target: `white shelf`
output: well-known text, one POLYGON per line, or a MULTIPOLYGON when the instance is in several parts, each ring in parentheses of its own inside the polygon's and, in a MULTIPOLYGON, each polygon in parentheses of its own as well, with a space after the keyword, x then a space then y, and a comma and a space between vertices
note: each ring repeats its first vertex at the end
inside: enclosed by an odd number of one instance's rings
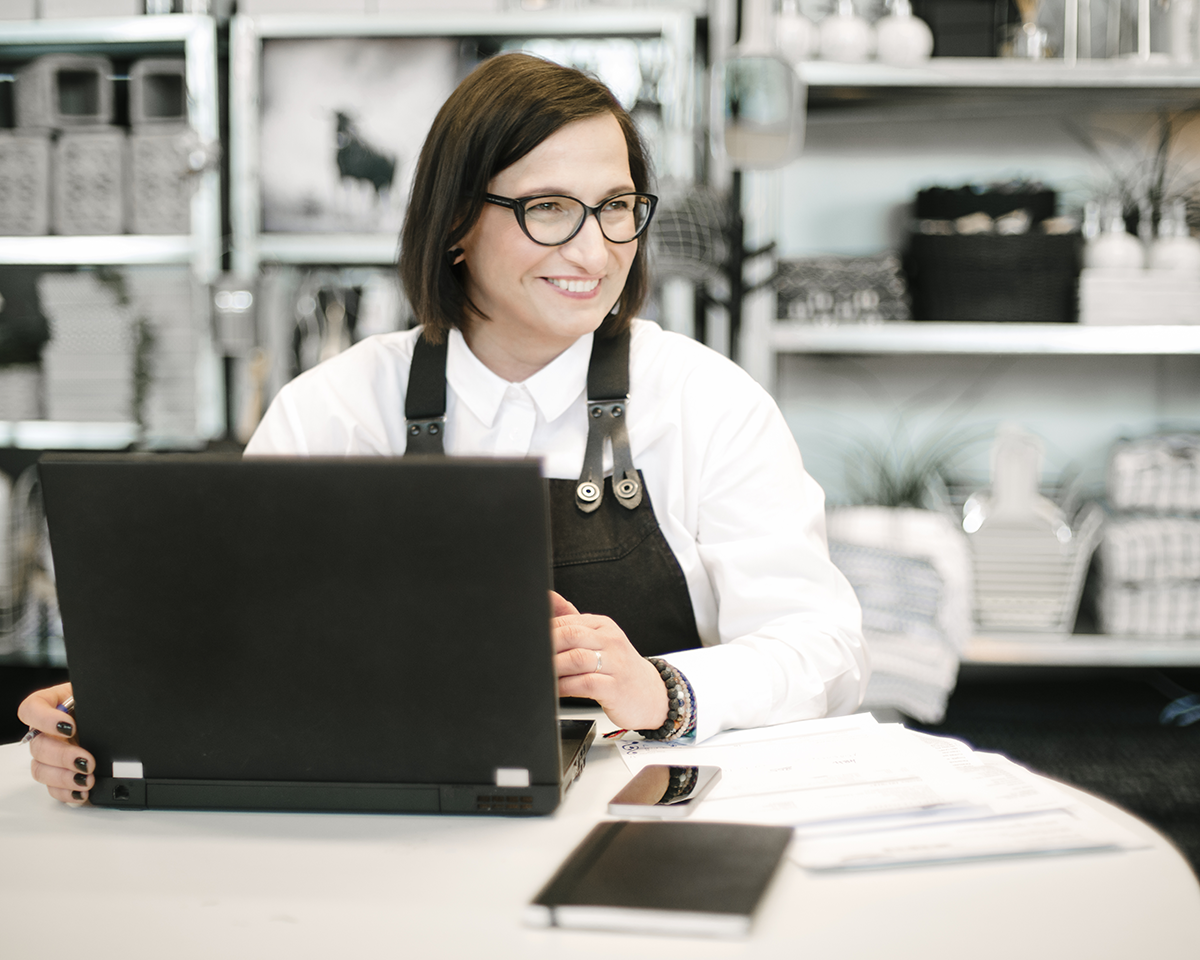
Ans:
POLYGON ((911 322, 870 325, 819 325, 783 320, 772 325, 769 335, 771 349, 777 353, 921 354, 1124 355, 1159 355, 1200 354, 1200 326, 1176 325, 1089 326, 1076 324, 970 323, 911 322))
POLYGON ((68 264, 103 265, 190 264, 194 256, 194 242, 191 236, 108 235, 104 236, 66 236, 0 237, 0 264, 57 265, 68 264))
POLYGON ((1177 89, 1200 88, 1200 67, 1167 62, 1130 60, 1083 60, 1070 67, 1060 60, 1026 61, 1003 58, 948 58, 934 58, 921 66, 905 68, 878 63, 846 64, 821 61, 805 62, 798 67, 799 74, 810 87, 868 87, 1033 89, 1052 88, 1060 90, 1151 89, 1177 89))
POLYGON ((14 447, 26 449, 119 450, 127 447, 138 439, 138 428, 134 422, 77 422, 42 420, 26 421, 0 421, 0 447, 14 447))
POLYGON ((382 234, 299 234, 263 233, 257 236, 257 252, 259 261, 294 264, 385 265, 395 264, 398 256, 398 235, 393 233, 382 234))
POLYGON ((1062 634, 1014 634, 976 636, 969 640, 962 661, 967 664, 1029 666, 1200 667, 1200 638, 1155 638, 1062 634))

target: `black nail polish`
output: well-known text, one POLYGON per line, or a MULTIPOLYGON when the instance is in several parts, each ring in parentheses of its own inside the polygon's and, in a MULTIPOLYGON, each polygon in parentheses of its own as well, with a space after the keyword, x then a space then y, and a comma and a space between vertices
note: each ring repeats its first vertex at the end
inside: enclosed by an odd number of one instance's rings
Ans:
POLYGON ((77 785, 82 786, 86 786, 87 782, 87 775, 82 773, 74 774, 74 781, 77 785))
POLYGON ((80 770, 85 773, 88 771, 88 760, 84 757, 77 757, 74 762, 74 765, 80 770))
POLYGON ((71 795, 74 800, 79 801, 83 801, 84 799, 83 793, 79 791, 72 791, 71 795))
POLYGON ((64 721, 57 723, 56 728, 62 735, 69 737, 73 735, 73 724, 64 721))

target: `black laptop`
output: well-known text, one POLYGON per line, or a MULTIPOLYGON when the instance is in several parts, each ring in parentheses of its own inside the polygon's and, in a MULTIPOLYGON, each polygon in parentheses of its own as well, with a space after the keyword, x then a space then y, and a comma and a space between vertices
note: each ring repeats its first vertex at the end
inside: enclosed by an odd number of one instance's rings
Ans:
POLYGON ((581 768, 595 729, 592 721, 559 720, 549 626, 550 556, 544 483, 535 462, 454 458, 240 458, 204 455, 45 455, 40 471, 81 743, 98 759, 92 803, 112 807, 441 813, 542 814, 552 811, 581 768))

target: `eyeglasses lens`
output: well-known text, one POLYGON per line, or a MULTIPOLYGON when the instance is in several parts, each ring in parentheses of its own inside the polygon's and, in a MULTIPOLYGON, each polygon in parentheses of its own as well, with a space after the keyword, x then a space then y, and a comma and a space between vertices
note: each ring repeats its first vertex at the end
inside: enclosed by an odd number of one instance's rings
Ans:
MULTIPOLYGON (((557 244, 566 242, 587 214, 587 210, 580 201, 569 197, 550 196, 534 198, 525 204, 524 221, 527 231, 535 241, 545 244, 557 244)), ((626 194, 608 199, 600 210, 598 217, 603 235, 612 242, 628 242, 637 237, 647 224, 652 208, 649 198, 639 194, 626 194)))

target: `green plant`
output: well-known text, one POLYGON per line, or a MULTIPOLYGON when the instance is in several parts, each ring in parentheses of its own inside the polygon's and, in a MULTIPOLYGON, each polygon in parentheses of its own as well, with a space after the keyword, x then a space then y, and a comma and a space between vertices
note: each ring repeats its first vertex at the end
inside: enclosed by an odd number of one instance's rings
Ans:
POLYGON ((1200 114, 1200 104, 1177 111, 1162 111, 1151 121, 1150 126, 1132 134, 1101 127, 1086 128, 1071 121, 1066 121, 1066 129, 1098 162, 1104 171, 1106 180, 1093 189, 1097 199, 1119 199, 1129 225, 1136 225, 1141 216, 1149 215, 1153 226, 1157 227, 1163 211, 1173 198, 1184 198, 1188 200, 1190 222, 1196 209, 1200 176, 1190 159, 1181 159, 1177 148, 1180 135, 1200 114))
POLYGON ((910 507, 943 509, 947 507, 946 483, 952 469, 966 454, 991 437, 991 428, 963 428, 930 434, 914 441, 902 412, 895 419, 887 437, 871 437, 856 440, 844 460, 847 488, 855 503, 892 507, 910 507))

